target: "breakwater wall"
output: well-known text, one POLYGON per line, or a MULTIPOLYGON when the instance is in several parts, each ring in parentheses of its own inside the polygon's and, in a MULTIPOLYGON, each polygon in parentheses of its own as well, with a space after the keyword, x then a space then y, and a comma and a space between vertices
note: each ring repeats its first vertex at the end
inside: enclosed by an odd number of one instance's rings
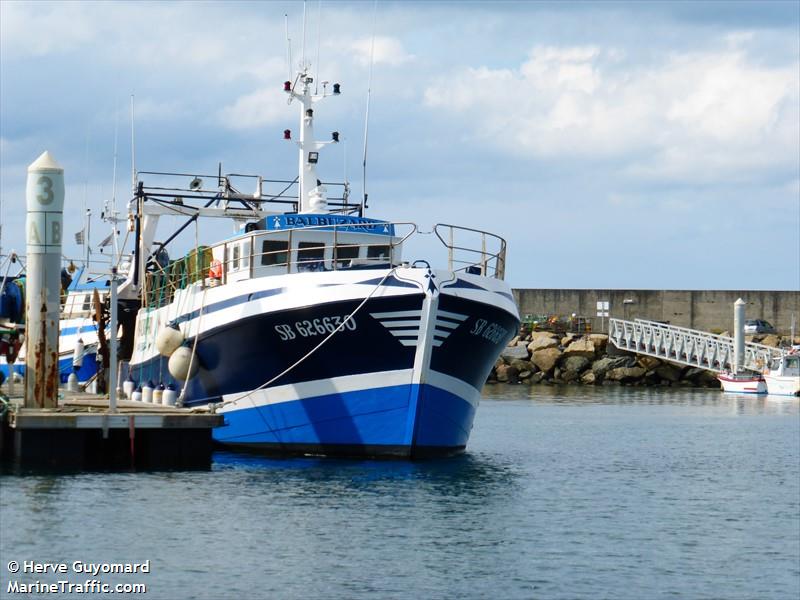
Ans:
POLYGON ((713 332, 731 331, 733 327, 733 304, 740 297, 747 303, 745 310, 747 319, 763 319, 771 323, 780 334, 789 334, 793 314, 800 329, 800 291, 696 290, 551 289, 513 289, 521 315, 576 315, 588 318, 593 332, 605 332, 607 328, 607 317, 598 316, 598 303, 608 303, 608 316, 627 320, 642 319, 667 322, 673 325, 713 332))

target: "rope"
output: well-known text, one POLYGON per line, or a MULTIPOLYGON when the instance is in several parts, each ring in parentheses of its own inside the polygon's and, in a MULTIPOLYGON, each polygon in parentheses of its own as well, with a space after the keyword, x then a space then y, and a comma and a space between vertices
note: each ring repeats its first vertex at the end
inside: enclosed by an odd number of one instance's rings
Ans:
POLYGON ((251 396, 255 392, 267 387, 297 367, 317 351, 337 333, 343 330, 346 325, 363 307, 380 288, 389 276, 396 272, 396 267, 392 267, 384 276, 381 280, 365 298, 361 302, 342 322, 338 327, 331 332, 319 343, 302 357, 283 371, 255 389, 251 390, 238 398, 211 405, 212 412, 228 404, 249 398, 254 407, 266 425, 269 426, 251 396))
MULTIPOLYGON (((203 295, 201 299, 200 310, 198 318, 198 323, 196 332, 189 363, 187 374, 191 372, 193 364, 196 354, 196 350, 200 334, 203 315, 203 309, 205 305, 205 297, 207 288, 203 288, 203 295)), ((188 386, 188 378, 181 390, 181 393, 176 402, 177 406, 182 406, 186 395, 186 390, 188 386)))

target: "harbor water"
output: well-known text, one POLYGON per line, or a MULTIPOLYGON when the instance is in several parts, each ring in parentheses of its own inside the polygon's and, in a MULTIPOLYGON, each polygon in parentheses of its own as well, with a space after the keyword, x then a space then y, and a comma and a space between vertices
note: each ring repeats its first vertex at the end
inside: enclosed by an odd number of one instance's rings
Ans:
POLYGON ((800 596, 800 416, 797 399, 726 395, 710 390, 497 385, 486 387, 466 455, 452 459, 420 462, 274 459, 217 451, 210 472, 4 474, 0 480, 0 597, 20 597, 9 589, 10 583, 73 581, 129 582, 146 584, 146 598, 580 598, 796 599, 800 596), (149 573, 89 575, 74 563, 145 563, 149 573), (10 562, 66 563, 68 574, 9 572, 10 562))

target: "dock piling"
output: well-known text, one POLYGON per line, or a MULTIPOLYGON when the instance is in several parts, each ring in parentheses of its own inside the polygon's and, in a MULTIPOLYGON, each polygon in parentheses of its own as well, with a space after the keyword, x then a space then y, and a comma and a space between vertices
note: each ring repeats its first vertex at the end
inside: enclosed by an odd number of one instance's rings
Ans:
POLYGON ((29 408, 56 408, 59 382, 58 347, 60 309, 62 229, 64 194, 64 170, 46 150, 28 168, 26 191, 27 217, 26 229, 27 245, 26 312, 26 347, 25 406, 29 408))

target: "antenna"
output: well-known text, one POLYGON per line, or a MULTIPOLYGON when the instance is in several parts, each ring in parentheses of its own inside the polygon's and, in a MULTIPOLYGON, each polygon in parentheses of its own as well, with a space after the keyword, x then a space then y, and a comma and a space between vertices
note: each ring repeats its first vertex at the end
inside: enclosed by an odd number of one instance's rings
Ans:
POLYGON ((369 116, 371 93, 371 89, 374 59, 374 48, 377 6, 377 0, 375 0, 373 10, 373 26, 370 50, 370 58, 367 97, 365 115, 363 154, 362 169, 362 187, 363 195, 360 213, 362 217, 364 212, 367 207, 367 202, 368 196, 366 182, 366 170, 368 143, 368 136, 369 116))
POLYGON ((117 240, 116 229, 117 225, 116 190, 117 165, 118 151, 118 136, 119 114, 119 109, 117 109, 115 117, 114 144, 113 160, 112 179, 112 192, 110 218, 112 226, 112 267, 114 264, 115 257, 119 255, 119 250, 117 244, 117 240))
POLYGON ((321 76, 320 63, 320 52, 321 20, 321 0, 318 0, 317 26, 317 46, 315 66, 316 67, 315 88, 315 95, 318 95, 319 80, 321 76))
POLYGON ((136 179, 135 156, 135 133, 134 124, 135 120, 134 101, 134 94, 131 94, 130 101, 131 131, 131 149, 132 189, 132 193, 136 195, 136 179))
POLYGON ((86 250, 85 253, 85 275, 88 276, 90 267, 89 263, 91 251, 90 246, 91 209, 85 208, 85 226, 86 236, 84 240, 86 250))
POLYGON ((294 77, 293 75, 292 68, 291 40, 289 35, 288 14, 285 14, 285 26, 287 46, 287 61, 288 75, 287 80, 292 81, 294 77))
POLYGON ((83 232, 84 237, 83 241, 85 248, 85 267, 84 276, 88 276, 89 269, 90 247, 89 231, 90 223, 90 210, 87 209, 88 195, 88 172, 89 138, 89 127, 87 126, 85 141, 84 164, 84 179, 83 210, 85 217, 83 232))
POLYGON ((302 57, 301 70, 305 71, 306 67, 306 1, 304 0, 303 5, 303 23, 302 46, 302 57))

